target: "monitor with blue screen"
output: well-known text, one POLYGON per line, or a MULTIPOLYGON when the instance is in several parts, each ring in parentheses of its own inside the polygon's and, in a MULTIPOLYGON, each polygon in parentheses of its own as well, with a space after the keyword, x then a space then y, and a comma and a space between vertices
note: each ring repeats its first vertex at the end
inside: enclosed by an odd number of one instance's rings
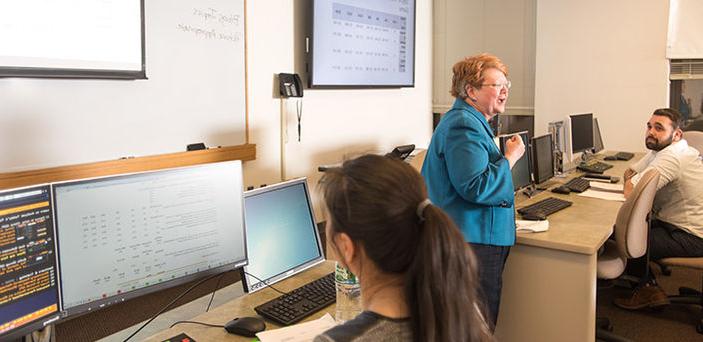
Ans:
POLYGON ((245 192, 245 218, 247 233, 247 246, 249 258, 249 264, 243 268, 242 277, 245 292, 253 292, 291 276, 320 263, 325 260, 305 177, 245 192))

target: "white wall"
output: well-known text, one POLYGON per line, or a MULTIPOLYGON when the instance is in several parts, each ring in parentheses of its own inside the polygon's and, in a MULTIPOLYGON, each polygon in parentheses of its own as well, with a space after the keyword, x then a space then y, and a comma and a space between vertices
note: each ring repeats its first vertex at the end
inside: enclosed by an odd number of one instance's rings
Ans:
MULTIPOLYGON (((432 124, 431 120, 432 4, 430 0, 417 0, 415 88, 394 89, 324 90, 305 88, 302 115, 302 142, 297 142, 297 127, 294 100, 290 100, 287 107, 289 140, 284 149, 286 178, 308 176, 310 185, 314 188, 320 175, 316 166, 340 162, 346 155, 367 151, 388 151, 396 145, 413 143, 426 148, 431 137, 432 124)), ((257 144, 257 160, 245 163, 245 181, 247 185, 271 184, 280 180, 281 165, 280 124, 281 101, 274 93, 275 73, 296 71, 304 75, 304 42, 302 38, 306 21, 306 1, 274 0, 249 0, 247 4, 248 10, 249 118, 250 142, 257 144)), ((317 217, 322 214, 318 207, 317 217)))
MULTIPOLYGON (((203 141, 210 145, 231 143, 227 138, 231 123, 221 121, 211 129, 183 132, 194 120, 207 121, 210 113, 206 111, 186 115, 177 113, 153 113, 160 122, 158 127, 141 127, 145 113, 128 113, 127 124, 111 130, 102 129, 99 134, 87 134, 90 139, 74 142, 81 145, 80 152, 70 149, 52 150, 66 140, 76 140, 74 136, 40 134, 36 137, 29 135, 29 131, 50 132, 52 126, 63 124, 68 120, 80 126, 77 130, 88 132, 109 125, 117 118, 104 116, 100 110, 88 110, 82 107, 72 110, 76 94, 70 95, 73 90, 116 83, 118 87, 129 88, 142 81, 27 80, 8 79, 0 81, 0 89, 6 94, 23 94, 22 100, 12 100, 37 109, 21 113, 21 117, 11 120, 5 115, 10 106, 0 103, 0 152, 1 172, 113 159, 128 155, 156 154, 184 150, 186 143, 203 141), (129 128, 176 140, 178 145, 152 147, 148 139, 130 139, 129 128), (38 91, 27 84, 50 84, 59 94, 38 91), (38 119, 38 110, 69 112, 72 116, 43 115, 38 119), (99 148, 109 141, 121 146, 109 151, 99 148), (55 108, 44 108, 47 99, 52 99, 55 108), (48 161, 36 156, 43 154, 57 157, 48 161), (27 155, 35 157, 34 163, 19 158, 27 155), (27 144, 24 139, 39 139, 36 144, 27 144), (13 163, 9 157, 22 161, 13 163), (135 145, 144 146, 136 151, 135 145), (169 129, 175 126, 180 130, 169 129)), ((431 136, 431 55, 432 3, 428 0, 417 0, 415 87, 397 89, 305 90, 303 101, 302 141, 298 142, 293 101, 288 108, 290 141, 284 147, 286 178, 309 176, 313 190, 320 175, 316 166, 340 162, 345 155, 369 151, 387 152, 395 145, 412 143, 426 147, 431 136)), ((257 145, 257 160, 245 163, 245 184, 256 186, 281 181, 281 101, 276 94, 277 74, 283 72, 298 72, 304 75, 304 28, 307 21, 307 0, 248 0, 246 5, 249 115, 249 142, 257 145)), ((99 102, 99 107, 121 107, 129 100, 125 95, 99 102)), ((177 94, 177 101, 186 102, 188 94, 177 94)), ((202 92, 208 93, 207 86, 202 86, 202 92)), ((177 90, 178 82, 169 86, 177 90)))
POLYGON ((244 109, 243 44, 199 35, 179 29, 180 24, 234 36, 243 35, 244 26, 241 21, 222 23, 216 20, 204 20, 196 11, 216 10, 216 15, 239 16, 243 15, 243 1, 217 0, 150 0, 145 2, 146 72, 148 79, 133 80, 59 79, 25 78, 0 78, 0 172, 8 172, 116 159, 127 156, 140 156, 183 151, 189 143, 203 142, 210 146, 241 144, 245 142, 244 125, 244 109))
POLYGON ((449 93, 451 86, 452 66, 464 57, 484 52, 492 53, 502 59, 509 69, 509 78, 513 85, 508 103, 507 114, 532 114, 534 102, 535 46, 535 5, 537 0, 434 0, 434 70, 433 111, 442 113, 450 108, 454 100, 449 93))
POLYGON ((668 106, 668 63, 665 57, 667 34, 668 0, 639 1, 635 0, 614 1, 600 0, 589 1, 537 0, 536 80, 535 89, 535 122, 537 134, 546 132, 548 122, 564 119, 568 114, 592 112, 598 117, 605 148, 613 150, 644 151, 644 125, 654 109, 668 106))

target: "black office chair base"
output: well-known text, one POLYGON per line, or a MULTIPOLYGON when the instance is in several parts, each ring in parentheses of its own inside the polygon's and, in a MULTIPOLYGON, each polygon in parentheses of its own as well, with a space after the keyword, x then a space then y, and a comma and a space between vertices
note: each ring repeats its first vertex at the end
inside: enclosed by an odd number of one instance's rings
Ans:
POLYGON ((613 333, 613 327, 608 318, 602 317, 596 317, 596 340, 602 341, 623 342, 631 342, 633 341, 613 333))
POLYGON ((632 342, 634 341, 617 335, 609 331, 602 329, 596 329, 596 340, 602 341, 623 342, 632 342))
MULTIPOLYGON (((679 295, 673 295, 667 296, 672 304, 676 304, 697 305, 702 307, 702 313, 703 311, 703 293, 695 289, 690 288, 686 287, 679 287, 679 295)), ((703 334, 703 318, 700 318, 696 324, 695 328, 699 334, 703 334)))
POLYGON ((679 295, 684 296, 697 296, 702 297, 702 301, 701 304, 703 304, 703 297, 700 291, 697 290, 692 288, 686 287, 680 287, 679 290, 679 295))
POLYGON ((613 331, 613 327, 609 319, 604 317, 597 317, 596 320, 596 325, 597 329, 602 329, 611 332, 613 331))

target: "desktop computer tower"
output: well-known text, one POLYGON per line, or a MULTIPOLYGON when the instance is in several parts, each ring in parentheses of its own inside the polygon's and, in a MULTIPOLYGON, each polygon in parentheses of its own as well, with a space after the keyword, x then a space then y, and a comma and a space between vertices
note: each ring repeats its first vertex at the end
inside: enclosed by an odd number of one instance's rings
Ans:
POLYGON ((554 173, 556 174, 560 174, 564 172, 563 157, 563 153, 560 151, 554 151, 554 159, 553 157, 554 163, 554 173))

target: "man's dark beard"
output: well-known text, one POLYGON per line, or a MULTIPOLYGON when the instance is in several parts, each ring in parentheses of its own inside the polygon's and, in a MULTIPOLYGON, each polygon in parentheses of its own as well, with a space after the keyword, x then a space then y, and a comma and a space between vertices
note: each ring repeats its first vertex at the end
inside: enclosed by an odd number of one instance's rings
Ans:
POLYGON ((651 138, 656 141, 655 142, 651 142, 648 136, 645 142, 647 148, 654 151, 660 151, 665 148, 669 146, 672 143, 673 139, 673 134, 671 134, 668 138, 661 142, 661 143, 655 140, 657 139, 651 138))

